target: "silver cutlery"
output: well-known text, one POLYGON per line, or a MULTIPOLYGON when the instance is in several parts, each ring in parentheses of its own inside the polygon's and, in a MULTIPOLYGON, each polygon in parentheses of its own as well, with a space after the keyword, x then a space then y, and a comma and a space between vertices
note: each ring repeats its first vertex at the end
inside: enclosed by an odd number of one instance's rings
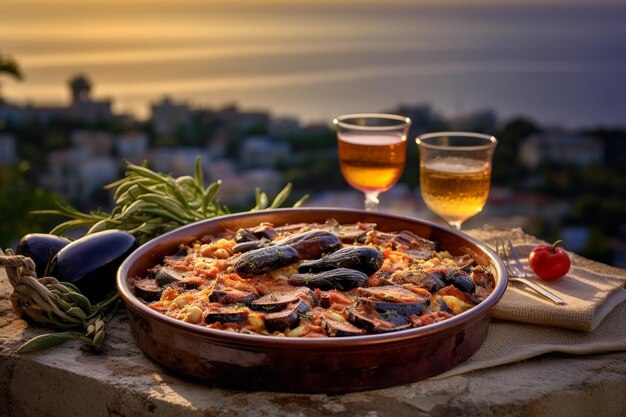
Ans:
POLYGON ((542 286, 527 279, 526 271, 520 260, 519 256, 512 243, 510 240, 505 241, 496 240, 495 245, 496 251, 498 255, 503 261, 506 267, 510 281, 519 282, 534 290, 557 305, 564 305, 567 303, 562 299, 542 286))

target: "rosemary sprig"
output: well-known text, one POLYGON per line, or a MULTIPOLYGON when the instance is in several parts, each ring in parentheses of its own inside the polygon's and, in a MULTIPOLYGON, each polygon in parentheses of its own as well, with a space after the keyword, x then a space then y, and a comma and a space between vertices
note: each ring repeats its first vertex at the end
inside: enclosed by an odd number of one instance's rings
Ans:
MULTIPOLYGON (((99 210, 86 213, 81 212, 69 204, 58 203, 58 209, 34 211, 33 214, 59 215, 69 219, 54 228, 50 233, 60 235, 74 229, 89 227, 87 234, 108 229, 116 229, 125 230, 135 235, 139 242, 143 243, 163 233, 189 223, 230 213, 229 209, 215 198, 221 184, 220 180, 213 182, 205 188, 201 160, 197 157, 194 169, 194 176, 182 176, 177 178, 148 169, 146 162, 139 166, 128 162, 124 177, 104 187, 114 190, 115 205, 111 213, 99 210)), ((270 203, 267 194, 257 188, 255 193, 256 203, 251 211, 280 207, 287 199, 291 191, 291 184, 287 184, 270 203)), ((305 195, 295 203, 294 207, 300 206, 309 196, 305 195)))

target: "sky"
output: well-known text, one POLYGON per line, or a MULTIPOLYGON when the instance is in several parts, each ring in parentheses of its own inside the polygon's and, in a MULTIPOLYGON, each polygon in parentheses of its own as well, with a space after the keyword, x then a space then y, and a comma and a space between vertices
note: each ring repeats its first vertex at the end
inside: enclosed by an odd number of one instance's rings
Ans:
MULTIPOLYGON (((626 31, 621 14, 614 14, 611 9, 588 9, 589 2, 574 0, 528 1, 508 0, 399 1, 319 0, 184 0, 118 0, 98 1, 58 0, 2 0, 0 19, 0 51, 12 54, 21 63, 25 76, 23 83, 1 78, 3 95, 18 102, 61 103, 68 101, 67 80, 78 72, 88 73, 94 83, 96 96, 114 98, 114 109, 147 116, 148 104, 166 94, 201 105, 221 105, 230 101, 296 115, 328 119, 330 113, 356 109, 368 111, 384 109, 400 102, 430 102, 447 112, 493 106, 504 114, 533 113, 553 122, 594 122, 606 114, 605 121, 620 120, 619 106, 623 106, 625 92, 613 86, 626 72, 623 54, 626 31)), ((625 4, 623 0, 603 3, 625 4)))

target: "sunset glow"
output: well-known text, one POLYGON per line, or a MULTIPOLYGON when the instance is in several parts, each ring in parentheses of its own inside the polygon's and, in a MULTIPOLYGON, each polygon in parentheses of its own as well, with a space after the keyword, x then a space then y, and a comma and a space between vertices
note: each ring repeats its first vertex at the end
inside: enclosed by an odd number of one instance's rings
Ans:
MULTIPOLYGON (((146 117, 149 103, 166 94, 199 104, 216 105, 235 101, 247 105, 269 108, 280 113, 293 112, 304 118, 325 119, 359 104, 366 110, 384 108, 399 102, 430 101, 449 111, 462 102, 472 107, 494 104, 506 112, 544 111, 549 102, 544 99, 515 103, 496 89, 487 98, 476 80, 467 83, 461 79, 485 78, 491 86, 506 81, 506 88, 523 85, 527 76, 551 77, 558 73, 574 77, 614 77, 626 71, 626 63, 619 60, 580 59, 577 44, 584 48, 588 40, 610 38, 618 50, 624 32, 617 15, 606 23, 604 15, 594 12, 588 16, 581 1, 557 0, 549 2, 505 1, 457 0, 442 2, 433 0, 381 2, 352 0, 338 2, 306 0, 295 3, 284 1, 228 1, 118 0, 103 2, 25 0, 7 2, 0 17, 0 51, 12 54, 22 64, 25 82, 3 82, 3 95, 18 102, 66 102, 68 78, 77 73, 87 73, 93 80, 96 94, 112 98, 115 108, 146 117), (327 104, 334 91, 344 91, 327 104), (562 11, 558 6, 572 15, 561 19, 562 11), (462 91, 474 85, 476 92, 462 91), (388 95, 374 93, 384 88, 388 95), (529 47, 542 47, 533 53, 529 47), (448 87, 460 83, 454 91, 448 87)), ((596 92, 577 88, 583 84, 572 79, 577 87, 565 89, 576 95, 565 102, 592 103, 596 92)), ((551 105, 552 119, 563 118, 559 109, 551 105)))

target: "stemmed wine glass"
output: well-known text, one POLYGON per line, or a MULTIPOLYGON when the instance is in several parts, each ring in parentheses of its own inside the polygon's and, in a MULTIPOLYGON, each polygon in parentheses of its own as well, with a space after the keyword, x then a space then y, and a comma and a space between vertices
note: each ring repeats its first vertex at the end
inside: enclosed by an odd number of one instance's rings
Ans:
POLYGON ((482 211, 489 195, 493 155, 497 142, 495 137, 483 134, 462 132, 439 132, 417 136, 416 141, 420 156, 420 188, 422 196, 428 208, 441 217, 459 231, 464 221, 482 211))
POLYGON ((408 117, 389 114, 365 113, 361 114, 349 114, 340 116, 333 120, 337 132, 340 169, 345 180, 354 188, 365 193, 365 209, 369 211, 377 211, 379 201, 378 197, 380 193, 389 190, 398 180, 403 172, 406 158, 406 140, 411 121, 408 117))

